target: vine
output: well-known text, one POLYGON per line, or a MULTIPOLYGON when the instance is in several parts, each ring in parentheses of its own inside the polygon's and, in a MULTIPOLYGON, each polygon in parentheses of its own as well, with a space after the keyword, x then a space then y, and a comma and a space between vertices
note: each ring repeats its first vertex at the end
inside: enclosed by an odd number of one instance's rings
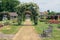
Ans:
POLYGON ((31 21, 35 22, 34 23, 34 25, 37 25, 38 21, 38 17, 36 16, 38 16, 38 12, 37 12, 39 7, 35 4, 33 3, 28 3, 30 4, 26 3, 28 4, 24 3, 26 4, 22 4, 19 6, 17 6, 17 10, 18 18, 18 24, 21 25, 22 21, 25 21, 25 11, 30 11, 31 13, 31 21))

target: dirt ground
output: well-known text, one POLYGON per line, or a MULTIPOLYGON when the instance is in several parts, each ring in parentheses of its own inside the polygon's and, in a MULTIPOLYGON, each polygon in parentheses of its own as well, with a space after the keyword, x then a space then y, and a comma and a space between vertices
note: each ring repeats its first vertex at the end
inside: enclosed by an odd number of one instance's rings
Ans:
POLYGON ((37 33, 35 32, 34 27, 33 25, 32 27, 32 24, 30 20, 28 19, 24 22, 24 26, 22 26, 18 32, 13 39, 14 40, 41 40, 37 33))

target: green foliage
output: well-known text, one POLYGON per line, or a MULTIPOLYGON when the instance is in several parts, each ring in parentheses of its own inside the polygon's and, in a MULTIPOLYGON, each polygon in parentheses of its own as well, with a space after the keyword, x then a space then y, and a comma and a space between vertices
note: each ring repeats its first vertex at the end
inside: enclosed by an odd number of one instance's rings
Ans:
POLYGON ((10 23, 8 22, 4 22, 4 26, 10 25, 10 23))
POLYGON ((49 12, 52 14, 49 15, 53 15, 57 14, 53 11, 49 12))
POLYGON ((16 8, 16 10, 19 17, 20 15, 20 20, 18 17, 19 21, 19 25, 20 24, 22 19, 24 22, 25 18, 25 11, 30 11, 31 13, 31 17, 32 15, 31 20, 33 20, 33 21, 36 26, 38 18, 37 15, 38 17, 38 9, 39 7, 34 3, 25 3, 18 5, 16 8))
POLYGON ((21 3, 17 0, 1 0, 0 5, 0 12, 5 11, 14 12, 15 11, 15 7, 21 3))
MULTIPOLYGON (((37 24, 38 9, 40 8, 35 3, 23 3, 23 4, 20 4, 20 2, 18 0, 0 0, 0 12, 2 12, 2 11, 15 12, 16 11, 18 15, 18 24, 21 24, 22 20, 24 21, 25 20, 25 11, 30 11, 32 14, 31 13, 32 17, 31 17, 33 19, 35 24, 37 24), (20 5, 19 4, 20 4, 20 5)), ((9 17, 8 18, 9 18, 9 17)))
POLYGON ((47 10, 49 16, 50 15, 55 15, 57 14, 53 11, 50 12, 50 10, 47 10))
MULTIPOLYGON (((52 37, 47 37, 41 39, 43 40, 60 40, 60 30, 58 29, 57 28, 58 24, 51 24, 53 27, 52 37)), ((39 25, 35 26, 36 33, 37 32, 39 35, 43 33, 43 29, 47 30, 45 29, 47 29, 49 24, 45 24, 45 22, 38 22, 38 24, 39 25)))
POLYGON ((38 20, 41 22, 45 22, 47 20, 42 19, 38 20))
POLYGON ((58 24, 58 28, 60 28, 60 24, 58 24))
POLYGON ((20 27, 21 26, 14 26, 10 25, 12 26, 6 26, 1 29, 3 30, 0 30, 0 32, 4 33, 5 34, 16 34, 18 31, 20 27))
POLYGON ((21 25, 22 21, 22 16, 18 16, 18 25, 21 25))

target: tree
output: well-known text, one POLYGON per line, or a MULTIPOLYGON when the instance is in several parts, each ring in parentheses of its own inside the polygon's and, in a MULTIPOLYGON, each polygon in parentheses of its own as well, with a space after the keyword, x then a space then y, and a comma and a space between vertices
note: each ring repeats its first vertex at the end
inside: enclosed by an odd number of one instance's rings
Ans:
POLYGON ((15 7, 21 3, 17 0, 1 0, 0 5, 1 3, 0 7, 0 11, 5 11, 14 12, 15 11, 15 7))
POLYGON ((2 1, 0 0, 0 12, 3 10, 2 5, 2 1))
POLYGON ((47 10, 49 16, 50 15, 54 15, 57 14, 53 11, 50 12, 50 10, 47 10))
POLYGON ((49 16, 50 14, 50 10, 47 10, 48 14, 49 16))
POLYGON ((53 15, 57 14, 53 11, 49 12, 52 14, 49 15, 53 15))

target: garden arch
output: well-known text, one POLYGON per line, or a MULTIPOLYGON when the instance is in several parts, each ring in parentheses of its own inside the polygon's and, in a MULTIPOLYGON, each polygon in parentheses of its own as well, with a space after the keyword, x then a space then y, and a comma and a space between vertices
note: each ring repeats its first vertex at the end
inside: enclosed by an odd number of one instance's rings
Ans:
POLYGON ((23 4, 17 7, 18 20, 18 22, 19 26, 22 22, 23 20, 24 22, 26 18, 25 17, 26 14, 30 15, 31 21, 33 21, 35 26, 36 24, 37 26, 38 20, 38 16, 37 18, 38 14, 38 7, 36 5, 30 4, 26 5, 28 4, 23 5, 23 4))
POLYGON ((25 17, 26 19, 31 18, 32 13, 30 12, 32 11, 25 11, 25 17))

